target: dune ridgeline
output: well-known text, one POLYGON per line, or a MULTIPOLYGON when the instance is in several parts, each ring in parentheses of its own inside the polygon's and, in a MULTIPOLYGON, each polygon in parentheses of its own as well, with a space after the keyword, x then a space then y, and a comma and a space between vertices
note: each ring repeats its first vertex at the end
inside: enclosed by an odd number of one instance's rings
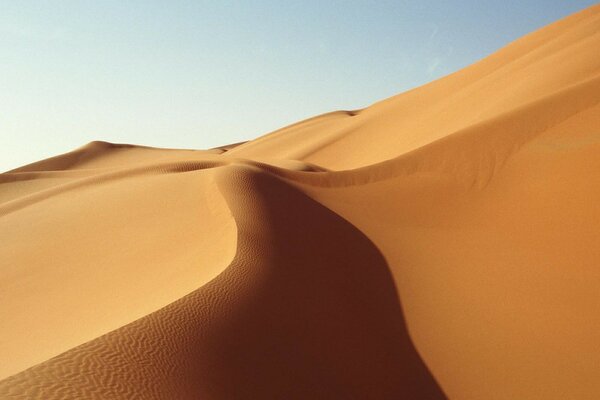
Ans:
POLYGON ((600 6, 596 5, 523 37, 481 61, 441 79, 360 110, 335 112, 308 119, 248 142, 207 150, 176 150, 93 142, 73 151, 0 174, 0 399, 15 399, 591 399, 600 399, 600 6))

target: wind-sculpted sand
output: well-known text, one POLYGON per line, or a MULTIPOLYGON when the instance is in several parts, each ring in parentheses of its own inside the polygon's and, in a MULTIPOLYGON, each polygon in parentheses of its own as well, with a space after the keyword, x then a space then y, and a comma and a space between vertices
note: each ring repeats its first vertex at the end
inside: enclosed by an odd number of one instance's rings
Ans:
POLYGON ((361 110, 326 113, 248 142, 203 151, 159 149, 99 142, 0 175, 0 399, 600 399, 600 175, 600 6, 595 6, 528 35, 464 70, 361 110))

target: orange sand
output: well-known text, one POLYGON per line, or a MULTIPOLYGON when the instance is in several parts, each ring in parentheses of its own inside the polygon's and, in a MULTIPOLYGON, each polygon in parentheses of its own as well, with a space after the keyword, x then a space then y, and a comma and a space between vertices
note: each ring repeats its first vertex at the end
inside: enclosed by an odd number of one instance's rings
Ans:
POLYGON ((331 113, 309 119, 251 141, 206 151, 172 150, 94 142, 72 152, 0 174, 0 399, 600 399, 600 4, 523 37, 476 64, 437 81, 357 111, 331 113))

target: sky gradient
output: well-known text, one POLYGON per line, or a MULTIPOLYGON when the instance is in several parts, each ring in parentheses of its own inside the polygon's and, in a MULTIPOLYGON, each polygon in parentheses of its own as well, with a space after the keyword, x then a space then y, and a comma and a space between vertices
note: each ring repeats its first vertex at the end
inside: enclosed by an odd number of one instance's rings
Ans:
POLYGON ((479 1, 283 1, 22 1, 0 0, 0 172, 74 149, 93 140, 179 148, 208 148, 253 138, 283 126, 314 115, 339 109, 356 109, 423 84, 471 64, 521 36, 592 4, 596 1, 573 0, 479 1))

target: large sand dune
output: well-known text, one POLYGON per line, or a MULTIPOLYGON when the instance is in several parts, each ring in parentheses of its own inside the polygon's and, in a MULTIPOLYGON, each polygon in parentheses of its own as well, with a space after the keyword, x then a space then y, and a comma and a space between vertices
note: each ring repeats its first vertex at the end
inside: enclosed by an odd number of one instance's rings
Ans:
POLYGON ((439 80, 360 110, 328 113, 282 129, 251 141, 204 151, 159 149, 99 142, 0 175, 0 399, 600 399, 600 9, 595 6, 528 35, 478 63, 439 80))

